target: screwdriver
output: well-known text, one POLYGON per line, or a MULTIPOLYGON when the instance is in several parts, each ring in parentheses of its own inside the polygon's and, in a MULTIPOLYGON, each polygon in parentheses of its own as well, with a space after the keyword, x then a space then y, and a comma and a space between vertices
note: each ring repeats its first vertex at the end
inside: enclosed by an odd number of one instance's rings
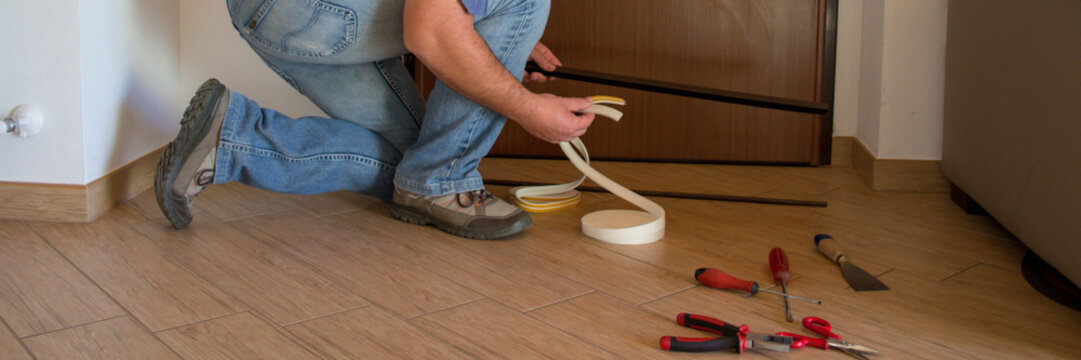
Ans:
POLYGON ((821 301, 777 292, 760 288, 757 282, 743 280, 739 279, 720 270, 712 268, 698 268, 695 273, 695 278, 704 285, 719 289, 735 289, 744 291, 754 295, 760 291, 780 296, 787 297, 817 304, 821 304, 821 301))
MULTIPOLYGON (((780 247, 771 249, 769 256, 770 268, 776 285, 780 285, 784 294, 787 294, 786 283, 790 280, 789 263, 786 255, 780 247)), ((788 297, 784 297, 784 302, 786 314, 786 320, 789 322, 793 322, 793 318, 788 297)))

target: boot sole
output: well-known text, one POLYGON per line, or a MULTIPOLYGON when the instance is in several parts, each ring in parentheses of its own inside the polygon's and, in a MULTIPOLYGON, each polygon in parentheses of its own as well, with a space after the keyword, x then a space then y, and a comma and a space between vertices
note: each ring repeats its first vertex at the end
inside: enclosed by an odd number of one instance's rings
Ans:
POLYGON ((209 133, 214 114, 217 110, 218 103, 225 89, 224 85, 215 79, 210 79, 203 83, 191 100, 183 115, 181 122, 181 128, 176 138, 168 144, 163 153, 156 168, 154 188, 157 202, 163 213, 176 229, 183 229, 191 222, 192 216, 187 207, 187 197, 183 194, 176 194, 171 190, 182 167, 196 147, 209 133))
POLYGON ((443 231, 460 237, 478 240, 491 240, 504 238, 518 234, 531 226, 531 218, 526 217, 503 229, 489 230, 472 230, 453 225, 441 220, 419 212, 407 207, 392 203, 391 206, 391 214, 396 218, 404 222, 417 225, 431 225, 443 231))

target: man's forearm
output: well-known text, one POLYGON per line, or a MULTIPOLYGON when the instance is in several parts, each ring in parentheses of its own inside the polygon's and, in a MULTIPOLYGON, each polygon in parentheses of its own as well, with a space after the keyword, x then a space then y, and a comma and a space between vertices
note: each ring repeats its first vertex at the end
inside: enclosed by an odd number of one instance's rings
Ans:
POLYGON ((473 27, 473 17, 467 13, 458 0, 406 0, 404 20, 406 46, 448 86, 461 94, 482 105, 512 119, 528 118, 534 94, 528 90, 509 72, 503 66, 473 27))

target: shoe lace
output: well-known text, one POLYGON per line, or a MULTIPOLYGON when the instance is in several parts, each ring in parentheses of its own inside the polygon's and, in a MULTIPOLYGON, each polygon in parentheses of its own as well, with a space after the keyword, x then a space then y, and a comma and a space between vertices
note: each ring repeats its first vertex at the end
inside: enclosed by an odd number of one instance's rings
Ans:
POLYGON ((205 186, 209 185, 213 182, 215 173, 213 169, 205 169, 200 171, 196 177, 195 181, 196 185, 201 186, 205 186))
POLYGON ((464 192, 458 193, 456 197, 458 204, 462 207, 479 206, 484 203, 488 199, 495 196, 484 189, 482 189, 464 192))

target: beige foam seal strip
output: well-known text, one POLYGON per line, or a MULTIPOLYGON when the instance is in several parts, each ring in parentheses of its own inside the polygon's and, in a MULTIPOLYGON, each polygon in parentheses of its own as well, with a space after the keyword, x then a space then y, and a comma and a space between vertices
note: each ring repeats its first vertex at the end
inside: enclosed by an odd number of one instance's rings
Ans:
MULTIPOLYGON (((619 209, 598 211, 587 214, 581 220, 582 230, 585 235, 603 241, 617 244, 632 245, 652 243, 663 238, 665 229, 665 212, 662 207, 615 182, 597 171, 590 166, 588 153, 583 143, 577 139, 559 144, 567 158, 585 175, 575 181, 565 184, 511 188, 511 193, 516 203, 524 209, 533 212, 549 212, 573 206, 580 201, 580 193, 574 189, 588 177, 602 187, 645 211, 619 209)), ((594 105, 584 111, 619 121, 623 114, 617 110, 601 104, 625 105, 625 101, 619 98, 606 96, 596 96, 592 98, 594 105)))

